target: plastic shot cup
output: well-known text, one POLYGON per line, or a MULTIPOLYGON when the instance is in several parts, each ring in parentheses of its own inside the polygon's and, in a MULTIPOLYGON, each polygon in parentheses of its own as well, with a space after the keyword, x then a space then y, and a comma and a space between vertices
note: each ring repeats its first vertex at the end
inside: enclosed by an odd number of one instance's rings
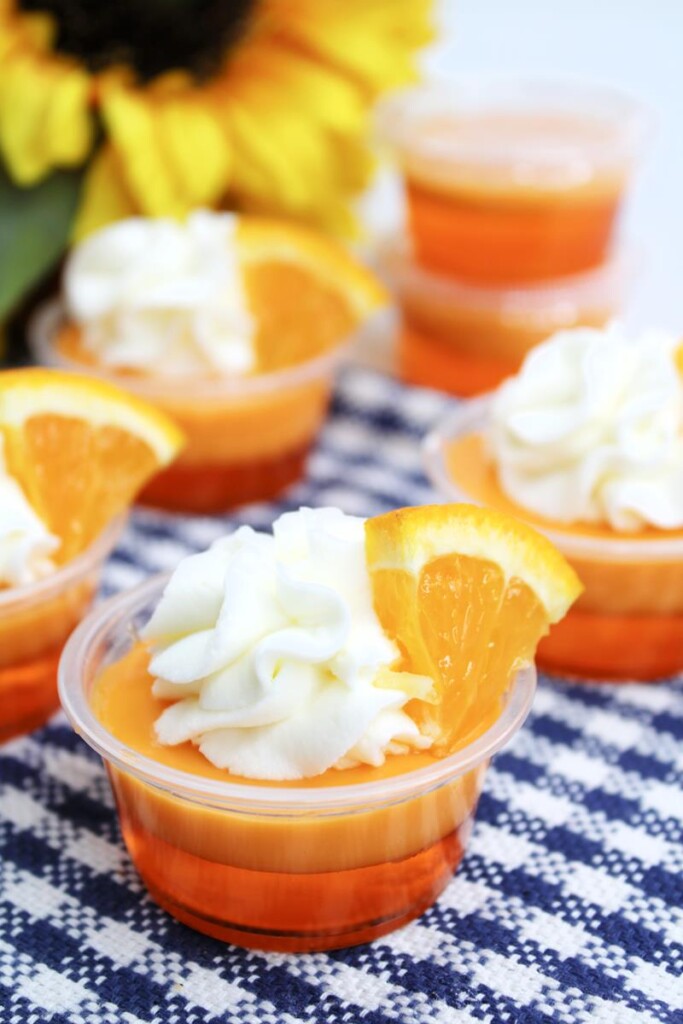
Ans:
POLYGON ((159 599, 167 578, 163 575, 103 604, 76 630, 64 652, 60 666, 60 697, 65 711, 77 732, 104 760, 114 792, 125 845, 153 900, 182 922, 213 937, 244 946, 283 951, 323 950, 366 942, 403 925, 424 911, 446 886, 466 850, 489 760, 520 728, 528 712, 536 685, 533 667, 518 672, 499 718, 477 741, 453 755, 414 770, 362 784, 340 784, 319 786, 309 779, 299 784, 222 781, 179 770, 145 756, 115 738, 92 711, 91 695, 100 673, 126 656, 159 599))
POLYGON ((468 78, 420 86, 391 98, 380 110, 378 131, 392 150, 405 178, 409 227, 418 263, 431 271, 485 284, 516 284, 580 273, 602 264, 610 252, 621 207, 635 167, 649 136, 650 116, 639 102, 615 90, 578 81, 508 77, 468 78))
POLYGON ((88 373, 106 379, 148 401, 172 418, 182 429, 188 442, 176 461, 153 478, 138 497, 139 502, 173 511, 206 514, 217 513, 246 502, 270 500, 304 475, 308 455, 323 425, 337 372, 355 339, 349 339, 315 357, 280 370, 242 378, 210 376, 184 378, 126 372, 101 365, 77 361, 59 350, 58 337, 65 318, 59 302, 47 305, 34 319, 30 333, 30 345, 35 358, 44 365, 88 373))
POLYGON ((561 622, 555 625, 539 645, 536 658, 539 667, 563 675, 619 681, 652 680, 683 671, 683 530, 669 531, 650 529, 635 536, 588 524, 566 524, 543 519, 511 501, 500 489, 484 440, 489 420, 489 399, 484 397, 461 404, 425 439, 423 452, 427 474, 439 494, 447 501, 465 501, 492 506, 525 520, 553 542, 577 572, 586 589, 561 622))
POLYGON ((416 385, 435 388, 467 397, 491 390, 509 376, 517 372, 529 350, 557 331, 582 326, 604 326, 618 314, 635 276, 636 260, 630 251, 615 257, 595 270, 550 281, 505 287, 474 284, 425 270, 410 254, 407 247, 395 241, 385 247, 380 258, 383 271, 395 291, 401 314, 397 357, 398 371, 403 380, 416 385))
POLYGON ((88 611, 99 584, 103 565, 115 545, 123 527, 123 519, 117 519, 82 553, 53 573, 32 584, 0 590, 0 741, 5 741, 18 734, 29 731, 44 723, 59 704, 57 693, 57 670, 60 654, 68 636, 88 611))

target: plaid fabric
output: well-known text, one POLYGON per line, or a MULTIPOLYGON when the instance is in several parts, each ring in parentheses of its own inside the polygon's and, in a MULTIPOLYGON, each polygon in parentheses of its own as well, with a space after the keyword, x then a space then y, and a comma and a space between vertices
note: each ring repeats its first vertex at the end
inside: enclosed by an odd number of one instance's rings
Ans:
MULTIPOLYGON (((212 1021, 240 1024, 488 1024, 678 1024, 683 1021, 683 795, 683 682, 675 680, 654 685, 576 685, 542 680, 530 721, 489 772, 471 845, 458 874, 436 905, 415 923, 370 945, 330 954, 281 955, 239 951, 192 932, 157 909, 147 897, 122 847, 109 789, 101 764, 58 716, 44 729, 0 749, 0 1024, 138 1024, 191 1024, 212 1021)), ((115 592, 205 546, 239 521, 267 528, 276 512, 304 504, 333 504, 362 515, 432 497, 420 468, 419 439, 446 407, 447 400, 427 391, 407 390, 365 369, 347 370, 307 482, 294 488, 276 505, 254 505, 224 519, 184 519, 138 511, 106 572, 104 591, 115 592)))

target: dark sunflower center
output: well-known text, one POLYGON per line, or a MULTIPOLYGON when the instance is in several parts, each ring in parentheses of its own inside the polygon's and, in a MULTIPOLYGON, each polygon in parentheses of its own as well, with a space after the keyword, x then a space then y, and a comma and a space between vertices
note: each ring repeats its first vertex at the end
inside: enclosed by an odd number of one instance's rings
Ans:
POLYGON ((180 68, 188 70, 198 79, 210 77, 217 71, 227 50, 245 33, 259 0, 18 0, 22 10, 50 12, 57 25, 56 49, 77 58, 93 72, 115 64, 124 64, 133 68, 141 80, 146 81, 166 71, 180 68))

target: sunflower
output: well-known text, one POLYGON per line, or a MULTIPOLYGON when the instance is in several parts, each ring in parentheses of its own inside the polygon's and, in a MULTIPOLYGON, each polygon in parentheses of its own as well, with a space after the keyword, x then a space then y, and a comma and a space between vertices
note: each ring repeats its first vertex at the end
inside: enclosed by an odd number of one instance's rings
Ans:
POLYGON ((367 112, 378 95, 412 77, 414 52, 430 38, 430 0, 115 0, 0 0, 0 155, 14 184, 30 188, 58 169, 86 167, 74 230, 78 237, 111 220, 132 214, 181 216, 196 206, 217 206, 288 215, 339 231, 350 228, 349 198, 366 184, 372 167, 367 142, 367 112))

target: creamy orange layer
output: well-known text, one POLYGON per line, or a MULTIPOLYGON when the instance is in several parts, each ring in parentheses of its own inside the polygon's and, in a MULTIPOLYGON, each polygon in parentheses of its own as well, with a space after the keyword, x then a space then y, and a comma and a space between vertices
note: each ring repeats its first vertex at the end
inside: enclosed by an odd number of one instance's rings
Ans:
MULTIPOLYGON (((305 382, 242 397, 237 392, 231 397, 210 397, 194 394, 191 386, 174 392, 159 385, 159 379, 121 369, 101 368, 103 375, 124 388, 134 382, 146 386, 138 388, 140 394, 172 418, 182 429, 188 442, 176 461, 176 465, 201 465, 224 462, 244 462, 276 455, 303 446, 315 436, 325 415, 331 388, 331 380, 321 377, 305 382)), ((83 349, 78 328, 68 324, 62 330, 56 342, 57 351, 70 360, 90 366, 96 365, 90 354, 83 349)))
MULTIPOLYGON (((356 813, 317 817, 295 812, 280 818, 257 813, 252 816, 214 809, 169 795, 119 770, 112 770, 113 782, 133 829, 147 831, 197 857, 258 871, 307 872, 349 869, 410 856, 442 839, 466 822, 474 811, 485 769, 485 764, 435 791, 393 806, 365 809, 361 803, 356 813)), ((359 767, 341 771, 331 769, 320 776, 291 783, 264 782, 235 776, 212 765, 190 742, 170 748, 157 743, 152 726, 166 704, 152 696, 147 651, 141 644, 100 674, 91 694, 93 712, 109 732, 132 749, 164 765, 208 779, 236 783, 255 790, 263 787, 321 789, 321 800, 327 787, 380 781, 432 764, 435 759, 426 753, 391 757, 381 768, 359 767)))
MULTIPOLYGON (((642 612, 672 613, 683 611, 683 555, 663 562, 641 556, 615 561, 598 547, 594 555, 570 558, 586 589, 572 610, 580 608, 628 614, 642 612)), ((479 434, 471 434, 450 442, 445 454, 448 471, 455 483, 475 500, 508 513, 539 527, 569 537, 583 537, 595 540, 652 540, 665 538, 680 541, 683 549, 683 530, 662 531, 651 528, 632 534, 618 534, 607 525, 561 523, 546 519, 518 505, 503 492, 498 481, 495 467, 488 453, 484 438, 479 434)))

